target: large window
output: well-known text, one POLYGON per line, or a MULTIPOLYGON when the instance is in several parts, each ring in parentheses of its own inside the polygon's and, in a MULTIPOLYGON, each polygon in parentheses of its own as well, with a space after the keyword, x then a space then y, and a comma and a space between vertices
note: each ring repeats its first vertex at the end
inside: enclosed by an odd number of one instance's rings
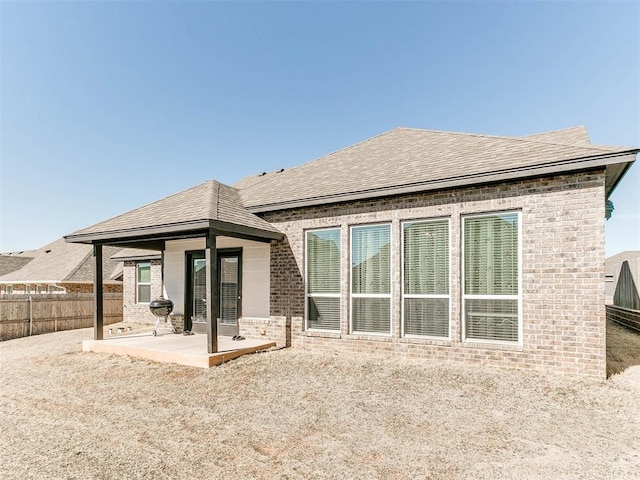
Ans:
POLYGON ((465 339, 474 340, 509 342, 519 342, 521 334, 520 329, 519 246, 520 214, 515 212, 470 217, 464 218, 464 327, 465 339))
POLYGON ((149 303, 151 300, 151 266, 150 262, 140 262, 136 264, 137 270, 137 303, 149 303))
POLYGON ((355 227, 351 228, 351 330, 356 333, 391 333, 391 282, 390 239, 390 224, 355 227))
POLYGON ((325 229, 325 230, 306 231, 306 292, 307 328, 325 330, 340 331, 340 244, 340 229, 325 229))
POLYGON ((403 226, 403 319, 404 335, 417 335, 435 337, 449 337, 449 220, 431 221, 405 222, 403 226))

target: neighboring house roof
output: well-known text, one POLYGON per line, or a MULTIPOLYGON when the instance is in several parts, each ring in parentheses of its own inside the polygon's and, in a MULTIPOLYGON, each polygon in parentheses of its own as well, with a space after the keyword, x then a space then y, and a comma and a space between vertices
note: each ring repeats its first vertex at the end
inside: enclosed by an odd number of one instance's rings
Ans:
POLYGON ((120 250, 114 255, 110 256, 113 262, 117 262, 115 268, 109 277, 112 280, 119 280, 123 278, 124 270, 124 261, 140 261, 161 259, 162 255, 162 252, 153 250, 130 248, 125 248, 120 250))
POLYGON ((68 241, 85 242, 106 238, 110 239, 125 238, 171 232, 182 232, 188 230, 198 230, 211 228, 232 229, 236 226, 243 226, 245 230, 259 232, 279 239, 282 235, 274 226, 244 209, 237 190, 214 180, 210 180, 204 183, 84 229, 77 231, 66 237, 68 241))
POLYGON ((20 256, 14 256, 10 254, 0 254, 0 276, 10 273, 21 268, 32 260, 32 257, 20 256))
POLYGON ((619 269, 622 262, 627 261, 640 260, 640 250, 638 251, 624 251, 609 257, 605 258, 605 270, 606 274, 612 274, 616 273, 619 269))
MULTIPOLYGON (((0 276, 0 283, 92 283, 94 279, 94 266, 92 252, 92 247, 88 245, 72 244, 67 243, 61 238, 33 252, 34 257, 31 261, 15 271, 0 276)), ((103 262, 104 279, 109 281, 109 275, 115 268, 115 263, 109 257, 121 249, 117 247, 109 247, 109 251, 105 251, 103 262)))
POLYGON ((607 191, 611 192, 639 150, 626 147, 602 147, 585 144, 588 139, 582 126, 563 131, 549 132, 528 138, 506 137, 402 128, 395 129, 291 169, 246 178, 237 183, 245 208, 252 212, 259 212, 437 189, 455 187, 574 171, 611 165, 623 165, 618 168, 611 168, 611 174, 607 181, 607 191), (568 141, 567 145, 552 141, 568 141))

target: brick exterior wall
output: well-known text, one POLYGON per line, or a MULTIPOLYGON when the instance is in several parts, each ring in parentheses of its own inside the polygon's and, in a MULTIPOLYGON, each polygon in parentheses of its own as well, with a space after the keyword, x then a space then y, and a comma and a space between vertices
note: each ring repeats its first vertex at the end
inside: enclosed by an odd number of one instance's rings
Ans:
MULTIPOLYGON (((123 301, 123 319, 125 322, 144 323, 155 323, 156 317, 150 312, 148 303, 137 303, 137 274, 136 261, 125 261, 123 273, 124 282, 123 301)), ((162 295, 161 260, 148 260, 151 264, 151 300, 157 299, 162 295)))
POLYGON ((287 337, 286 343, 294 347, 377 352, 381 354, 419 357, 439 361, 472 362, 606 378, 606 331, 604 299, 604 203, 605 171, 599 170, 552 177, 491 185, 272 212, 262 216, 286 234, 284 241, 273 241, 271 247, 271 317, 279 322, 287 337), (522 246, 521 285, 523 318, 522 345, 504 345, 462 342, 461 280, 462 216, 470 214, 515 211, 521 211, 522 246), (451 307, 450 340, 401 338, 401 221, 450 217, 451 255, 451 307), (392 226, 392 334, 387 336, 355 335, 349 333, 349 226, 388 221, 392 226), (306 332, 304 328, 304 230, 340 226, 342 239, 341 333, 306 332))
POLYGON ((239 334, 247 338, 262 339, 275 342, 277 347, 287 347, 291 346, 290 339, 290 323, 287 322, 287 316, 272 316, 268 319, 256 318, 243 318, 239 319, 239 334))

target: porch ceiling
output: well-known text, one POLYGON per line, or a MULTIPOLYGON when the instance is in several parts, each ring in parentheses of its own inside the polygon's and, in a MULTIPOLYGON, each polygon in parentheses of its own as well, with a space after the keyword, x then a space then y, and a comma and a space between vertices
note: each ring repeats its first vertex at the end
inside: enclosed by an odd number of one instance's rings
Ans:
POLYGON ((128 247, 156 250, 163 250, 165 240, 184 238, 200 237, 212 234, 243 238, 265 242, 283 237, 282 233, 261 218, 247 211, 243 206, 237 190, 214 180, 210 180, 202 184, 65 236, 65 240, 72 243, 115 244, 128 247))

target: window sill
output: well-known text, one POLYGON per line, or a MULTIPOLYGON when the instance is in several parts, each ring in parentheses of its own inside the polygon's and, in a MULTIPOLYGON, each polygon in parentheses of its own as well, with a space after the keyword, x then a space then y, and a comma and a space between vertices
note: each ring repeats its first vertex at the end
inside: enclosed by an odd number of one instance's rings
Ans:
POLYGON ((465 348, 469 348, 491 350, 515 351, 520 352, 524 351, 523 345, 514 343, 505 343, 493 342, 478 340, 466 340, 461 343, 465 348))
POLYGON ((393 340, 390 334, 379 334, 377 335, 373 334, 369 334, 356 333, 350 334, 344 337, 350 340, 367 341, 392 342, 393 340))
POLYGON ((452 346, 452 341, 448 338, 422 337, 414 336, 409 337, 403 337, 399 339, 399 343, 410 344, 426 345, 443 346, 448 347, 452 346))
POLYGON ((323 331, 314 330, 310 331, 305 331, 301 333, 305 337, 328 338, 338 339, 343 338, 341 334, 337 332, 323 331))

